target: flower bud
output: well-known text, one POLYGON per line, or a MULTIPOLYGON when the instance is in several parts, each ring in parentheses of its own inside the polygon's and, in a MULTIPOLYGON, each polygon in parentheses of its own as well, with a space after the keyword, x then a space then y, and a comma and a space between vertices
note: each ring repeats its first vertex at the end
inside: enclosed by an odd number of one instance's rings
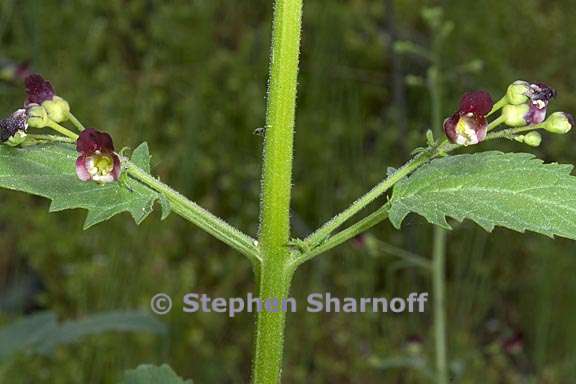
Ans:
POLYGON ((23 143, 26 139, 27 135, 25 131, 21 130, 18 130, 15 134, 8 138, 6 142, 6 144, 14 147, 19 145, 23 143))
POLYGON ((527 81, 518 80, 511 84, 509 86, 506 94, 508 102, 513 105, 518 105, 526 103, 529 99, 530 85, 527 81))
POLYGON ((539 147, 542 141, 542 137, 541 134, 535 131, 531 131, 524 136, 524 143, 528 145, 534 147, 539 147))
POLYGON ((543 127, 548 132, 560 134, 564 134, 570 131, 575 122, 574 118, 571 114, 562 112, 555 112, 544 122, 543 127))
POLYGON ((45 109, 50 119, 57 123, 63 122, 67 120, 70 111, 70 107, 67 101, 58 96, 54 96, 51 100, 46 100, 41 104, 45 109))
POLYGON ((43 128, 47 126, 49 122, 48 114, 45 108, 39 105, 32 104, 27 110, 27 117, 28 115, 27 121, 29 127, 38 128, 43 128))
POLYGON ((527 104, 521 104, 519 105, 507 105, 503 108, 502 112, 502 116, 505 124, 512 127, 523 126, 527 124, 526 117, 530 110, 530 106, 527 104))

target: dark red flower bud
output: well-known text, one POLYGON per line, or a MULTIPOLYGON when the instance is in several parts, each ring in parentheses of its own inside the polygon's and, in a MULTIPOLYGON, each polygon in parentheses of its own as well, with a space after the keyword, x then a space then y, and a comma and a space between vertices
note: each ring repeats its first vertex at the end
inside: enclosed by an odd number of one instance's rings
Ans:
POLYGON ((476 144, 484 140, 486 136, 487 128, 486 116, 492 108, 493 103, 491 96, 486 91, 476 91, 466 93, 462 98, 460 102, 459 110, 450 117, 445 120, 443 125, 445 133, 451 142, 462 145, 467 145, 476 144))
POLYGON ((25 85, 26 89, 27 97, 26 105, 33 104, 41 104, 45 101, 52 100, 55 95, 55 91, 50 82, 44 79, 41 75, 37 74, 33 74, 25 77, 25 85))
POLYGON ((81 132, 76 144, 77 150, 80 154, 76 162, 76 172, 81 181, 86 181, 93 180, 100 183, 105 183, 117 181, 120 175, 121 169, 121 164, 119 156, 114 151, 114 146, 111 136, 104 132, 89 128, 81 132))

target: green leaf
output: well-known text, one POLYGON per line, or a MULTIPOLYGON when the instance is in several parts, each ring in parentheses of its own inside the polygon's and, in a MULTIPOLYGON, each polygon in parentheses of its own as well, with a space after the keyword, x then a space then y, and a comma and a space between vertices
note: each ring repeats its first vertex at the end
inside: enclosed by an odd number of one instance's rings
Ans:
POLYGON ((552 237, 556 235, 576 240, 576 177, 570 175, 573 166, 554 163, 547 164, 530 154, 518 153, 484 152, 470 155, 459 155, 435 160, 419 169, 414 174, 398 183, 393 192, 389 217, 394 226, 398 228, 408 213, 415 212, 425 217, 429 222, 450 229, 445 216, 453 217, 458 220, 471 219, 489 232, 497 225, 521 232, 529 230, 552 237))
POLYGON ((133 152, 131 158, 132 162, 142 169, 149 174, 151 172, 150 165, 150 161, 151 157, 149 153, 149 149, 148 145, 145 141, 137 147, 133 152))
POLYGON ((121 384, 192 384, 192 380, 184 380, 178 377, 168 365, 165 364, 159 367, 151 365, 141 365, 136 368, 137 369, 126 371, 121 384))
MULTIPOLYGON (((117 214, 128 211, 138 225, 149 215, 158 196, 156 192, 135 180, 126 178, 124 183, 111 183, 102 185, 92 182, 83 182, 78 179, 75 172, 75 164, 77 153, 72 145, 62 144, 48 144, 17 148, 12 148, 5 146, 0 146, 0 187, 22 191, 52 199, 50 211, 57 211, 76 208, 83 208, 89 211, 84 225, 85 229, 108 219, 117 214)), ((135 160, 143 169, 149 169, 149 159, 147 144, 143 144, 134 151, 135 160)))
POLYGON ((154 317, 147 313, 135 311, 114 311, 95 314, 85 318, 58 323, 55 315, 51 312, 42 312, 22 318, 0 329, 0 361, 4 360, 17 353, 24 352, 48 355, 52 353, 56 347, 76 342, 84 336, 94 335, 112 331, 119 332, 148 332, 156 334, 166 334, 166 326, 154 317))

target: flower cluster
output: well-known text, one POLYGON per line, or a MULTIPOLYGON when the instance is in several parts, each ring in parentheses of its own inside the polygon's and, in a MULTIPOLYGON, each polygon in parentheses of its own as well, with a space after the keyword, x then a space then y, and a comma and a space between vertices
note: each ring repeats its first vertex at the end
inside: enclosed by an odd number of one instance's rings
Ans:
POLYGON ((520 80, 513 83, 509 86, 505 97, 509 104, 503 107, 503 115, 506 125, 511 126, 522 126, 542 123, 545 119, 549 102, 556 96, 556 90, 543 83, 530 83, 520 80))
POLYGON ((107 183, 116 181, 120 178, 121 166, 121 160, 119 156, 114 150, 114 146, 111 136, 106 133, 90 128, 86 129, 73 118, 68 102, 57 95, 51 83, 38 74, 30 74, 25 77, 26 99, 23 106, 7 118, 0 120, 0 142, 12 145, 19 145, 24 143, 28 137, 27 132, 29 128, 51 128, 76 140, 76 148, 79 155, 76 162, 76 173, 81 181, 94 181, 100 183, 107 183), (80 131, 79 135, 58 124, 70 119, 80 131))
POLYGON ((564 112, 555 112, 546 119, 549 103, 556 95, 556 90, 543 83, 531 83, 520 80, 511 84, 507 89, 506 95, 496 103, 492 102, 491 96, 485 91, 477 91, 466 93, 461 99, 458 111, 444 121, 444 131, 449 140, 453 143, 463 145, 477 144, 485 139, 488 131, 500 124, 504 124, 509 127, 518 128, 518 132, 529 132, 523 135, 511 133, 511 138, 531 146, 539 146, 542 140, 542 136, 534 130, 543 129, 552 133, 564 134, 571 130, 575 122, 572 115, 564 112), (502 108, 501 116, 489 124, 487 118, 502 108))

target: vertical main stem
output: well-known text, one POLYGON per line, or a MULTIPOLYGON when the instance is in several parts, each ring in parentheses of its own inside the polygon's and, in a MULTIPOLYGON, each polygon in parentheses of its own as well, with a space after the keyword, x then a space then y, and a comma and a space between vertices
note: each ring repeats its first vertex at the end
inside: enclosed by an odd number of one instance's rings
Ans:
MULTIPOLYGON (((432 273, 434 304, 434 330, 436 369, 436 384, 448 384, 448 371, 447 362, 445 304, 445 272, 446 242, 447 234, 446 230, 438 226, 434 226, 433 231, 433 250, 432 273)), ((443 134, 442 129, 442 89, 443 81, 441 77, 440 54, 439 40, 436 38, 433 45, 433 58, 434 65, 429 69, 428 80, 428 85, 430 89, 432 116, 432 125, 435 137, 439 137, 443 134)))
MULTIPOLYGON (((290 234, 289 215, 292 174, 293 139, 302 11, 302 0, 276 0, 274 8, 271 59, 266 122, 261 200, 259 241, 262 257, 260 281, 260 298, 264 300, 268 299, 281 300, 288 296, 292 274, 288 244, 290 234)), ((256 338, 256 349, 252 379, 254 384, 275 384, 279 382, 281 372, 285 321, 286 315, 283 311, 273 312, 264 310, 258 314, 256 338)))
POLYGON ((435 226, 434 233, 434 243, 432 271, 434 306, 434 327, 435 341, 436 363, 436 379, 437 384, 448 384, 448 379, 447 357, 446 342, 446 328, 445 305, 445 265, 446 243, 446 233, 444 229, 435 226))

